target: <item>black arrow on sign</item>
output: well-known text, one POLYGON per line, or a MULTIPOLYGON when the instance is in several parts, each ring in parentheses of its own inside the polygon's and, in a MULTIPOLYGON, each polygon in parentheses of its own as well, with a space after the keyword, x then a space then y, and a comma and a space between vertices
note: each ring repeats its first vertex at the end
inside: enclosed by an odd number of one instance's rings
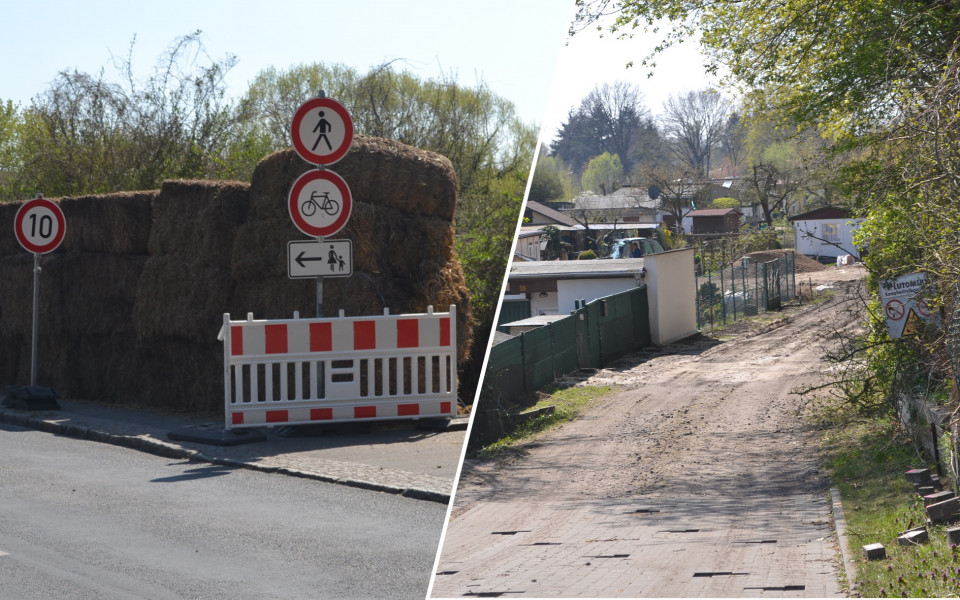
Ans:
POLYGON ((325 259, 322 257, 305 257, 306 251, 301 251, 295 260, 301 268, 305 268, 306 266, 305 262, 310 261, 321 261, 325 259))

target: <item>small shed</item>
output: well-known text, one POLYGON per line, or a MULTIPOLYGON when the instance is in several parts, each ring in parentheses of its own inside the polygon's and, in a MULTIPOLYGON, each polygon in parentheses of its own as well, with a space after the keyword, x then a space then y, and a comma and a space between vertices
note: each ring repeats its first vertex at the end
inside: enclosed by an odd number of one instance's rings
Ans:
POLYGON ((739 210, 732 208, 725 209, 704 209, 692 211, 687 215, 692 221, 691 233, 696 234, 716 234, 735 233, 739 231, 742 214, 739 210))
POLYGON ((850 211, 842 207, 827 206, 793 216, 788 219, 793 225, 796 235, 796 249, 798 253, 815 258, 825 257, 834 258, 848 254, 860 258, 860 252, 853 242, 854 233, 864 220, 851 218, 850 211))

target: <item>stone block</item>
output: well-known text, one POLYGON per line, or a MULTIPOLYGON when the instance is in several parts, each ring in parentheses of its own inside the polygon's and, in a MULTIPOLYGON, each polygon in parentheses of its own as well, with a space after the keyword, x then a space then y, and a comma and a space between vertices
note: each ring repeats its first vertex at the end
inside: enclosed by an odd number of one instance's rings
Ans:
POLYGON ((916 485, 915 488, 916 493, 921 496, 926 496, 937 492, 936 488, 930 485, 916 485))
POLYGON ((864 545, 862 548, 863 553, 866 560, 878 560, 885 559, 886 557, 885 547, 880 543, 864 545))
POLYGON ((897 538, 898 545, 903 546, 909 546, 916 545, 929 541, 929 536, 927 530, 924 528, 918 528, 904 533, 897 538))
POLYGON ((931 480, 931 473, 929 469, 923 468, 919 469, 912 469, 906 472, 905 475, 908 482, 913 483, 920 483, 931 480))
POLYGON ((923 496, 924 505, 927 506, 941 502, 955 497, 955 494, 951 491, 941 491, 939 492, 932 493, 923 496))
POLYGON ((950 498, 950 499, 926 506, 926 511, 928 516, 933 523, 941 523, 948 522, 954 519, 960 510, 960 499, 956 498, 950 498))
POLYGON ((960 546, 960 527, 946 529, 948 545, 960 546))

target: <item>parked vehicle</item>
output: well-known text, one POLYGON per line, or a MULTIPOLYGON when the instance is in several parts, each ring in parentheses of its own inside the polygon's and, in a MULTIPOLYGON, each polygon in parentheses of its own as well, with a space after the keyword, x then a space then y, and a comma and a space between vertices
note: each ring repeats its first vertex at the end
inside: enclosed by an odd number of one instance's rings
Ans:
POLYGON ((631 258, 633 251, 632 244, 636 242, 640 250, 640 255, 642 256, 664 252, 664 249, 656 239, 640 237, 633 237, 631 238, 624 238, 616 242, 613 247, 610 254, 610 258, 631 258))

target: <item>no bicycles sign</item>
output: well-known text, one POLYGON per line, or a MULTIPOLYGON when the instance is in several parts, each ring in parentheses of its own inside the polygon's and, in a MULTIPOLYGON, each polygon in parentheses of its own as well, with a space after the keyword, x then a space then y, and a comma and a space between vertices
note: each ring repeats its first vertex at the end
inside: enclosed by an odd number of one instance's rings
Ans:
POLYGON ((322 237, 333 235, 342 229, 350 217, 352 210, 352 199, 349 188, 343 178, 330 170, 311 170, 300 176, 292 185, 288 200, 288 208, 291 218, 300 231, 309 236, 322 237))

